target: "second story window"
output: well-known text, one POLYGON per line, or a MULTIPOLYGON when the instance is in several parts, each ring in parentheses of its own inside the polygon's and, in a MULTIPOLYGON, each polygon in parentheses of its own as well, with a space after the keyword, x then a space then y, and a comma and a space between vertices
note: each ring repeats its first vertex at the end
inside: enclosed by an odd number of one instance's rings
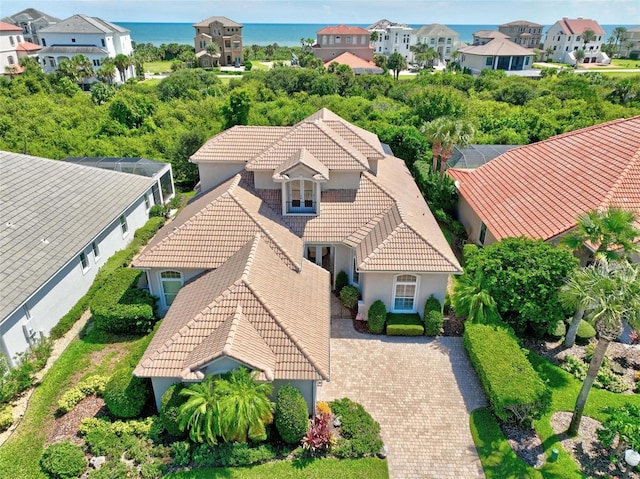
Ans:
POLYGON ((317 186, 313 181, 304 179, 295 179, 287 183, 287 213, 317 213, 317 205, 315 199, 317 186))
POLYGON ((124 215, 123 215, 119 217, 119 221, 120 223, 121 229, 123 236, 126 236, 128 233, 128 226, 127 221, 124 215))

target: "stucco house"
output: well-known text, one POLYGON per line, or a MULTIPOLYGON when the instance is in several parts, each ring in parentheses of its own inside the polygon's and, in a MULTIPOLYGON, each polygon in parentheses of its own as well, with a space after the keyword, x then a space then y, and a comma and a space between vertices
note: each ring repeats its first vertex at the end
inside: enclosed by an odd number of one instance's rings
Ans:
POLYGON ((352 69, 355 75, 366 74, 383 74, 384 70, 371 61, 367 61, 354 55, 349 52, 345 52, 331 60, 324 63, 324 68, 329 69, 332 63, 336 63, 340 65, 347 65, 352 69))
POLYGON ((444 25, 433 23, 435 24, 426 25, 414 30, 415 44, 424 44, 436 50, 440 54, 440 59, 449 62, 452 58, 452 53, 465 45, 459 41, 459 34, 452 29, 444 25))
POLYGON ((152 379, 156 402, 171 383, 201 381, 207 374, 223 372, 243 364, 259 372, 261 378, 273 381, 276 388, 290 381, 302 390, 311 413, 314 409, 315 393, 318 382, 330 380, 329 356, 330 290, 337 274, 345 270, 350 282, 361 289, 360 312, 366 319, 369 306, 381 299, 392 312, 421 312, 430 294, 443 301, 449 275, 463 272, 403 161, 393 156, 375 135, 348 122, 324 108, 292 127, 265 127, 235 126, 213 137, 190 158, 199 168, 203 192, 152 240, 131 264, 146 271, 151 292, 160 297, 160 306, 167 315, 133 374, 152 379))
POLYGON ((583 50, 585 54, 583 63, 610 63, 609 57, 602 50, 602 45, 605 33, 601 26, 594 20, 581 18, 571 19, 564 17, 563 19, 556 22, 547 31, 543 47, 544 50, 551 49, 553 52, 551 59, 555 62, 560 62, 575 65, 577 61, 575 55, 576 50, 583 50), (594 32, 595 38, 585 44, 583 38, 583 34, 586 30, 590 30, 594 32))
POLYGON ((479 168, 470 170, 452 168, 446 171, 455 180, 459 193, 458 216, 469 232, 469 240, 481 245, 487 245, 507 237, 525 236, 546 241, 555 241, 575 227, 578 216, 594 209, 606 209, 613 206, 636 212, 640 228, 640 116, 617 120, 559 135, 540 142, 511 149, 479 168))
POLYGON ((236 64, 244 64, 242 36, 242 31, 243 25, 223 16, 212 16, 193 25, 195 32, 194 43, 196 55, 202 67, 209 67, 213 66, 217 63, 223 66, 232 66, 236 64), (210 43, 215 43, 218 48, 218 52, 213 55, 207 52, 206 48, 210 43))
MULTIPOLYGON (((133 49, 129 30, 99 18, 78 14, 40 30, 39 34, 42 48, 39 53, 39 58, 45 73, 56 71, 61 60, 69 60, 76 55, 85 55, 92 63, 94 70, 99 69, 106 57, 113 58, 120 54, 127 56, 133 54, 133 49)), ((124 78, 117 69, 115 82, 122 83, 135 76, 134 66, 128 66, 124 72, 124 78)))
POLYGON ((384 19, 368 26, 367 29, 370 33, 377 32, 377 40, 371 42, 373 46, 375 54, 389 55, 396 52, 402 54, 407 61, 413 61, 413 55, 410 49, 411 45, 415 44, 413 29, 405 24, 397 23, 384 19))
POLYGON ((317 42, 312 46, 313 54, 324 62, 328 62, 342 54, 348 52, 367 61, 372 61, 374 52, 373 47, 370 42, 370 32, 364 28, 352 26, 340 25, 336 26, 329 26, 317 31, 317 42))
POLYGON ((467 68, 474 74, 478 74, 484 69, 512 71, 530 70, 533 62, 533 52, 528 49, 514 43, 504 34, 500 32, 483 30, 473 33, 473 44, 459 50, 459 63, 462 68, 467 68))
POLYGON ((498 26, 498 31, 508 36, 509 39, 518 45, 528 48, 539 48, 541 44, 542 31, 545 25, 523 20, 516 20, 518 21, 509 22, 498 26))
POLYGON ((28 8, 12 15, 2 18, 0 21, 15 25, 21 28, 22 30, 25 41, 30 42, 36 45, 40 45, 39 31, 44 28, 62 21, 60 19, 33 8, 28 8))
POLYGON ((10 74, 21 73, 23 69, 19 64, 20 59, 24 57, 37 57, 37 53, 41 48, 37 45, 25 40, 21 27, 0 21, 0 75, 5 74, 10 74))
POLYGON ((126 173, 105 170, 21 154, 0 151, 0 206, 4 217, 0 230, 0 261, 3 266, 0 275, 0 351, 13 364, 16 355, 24 351, 39 337, 48 335, 51 329, 89 289, 98 270, 113 253, 123 248, 132 240, 134 231, 148 221, 148 211, 153 202, 153 179, 126 173))
POLYGON ((636 60, 640 59, 640 26, 635 26, 637 27, 628 28, 620 45, 620 56, 636 60))

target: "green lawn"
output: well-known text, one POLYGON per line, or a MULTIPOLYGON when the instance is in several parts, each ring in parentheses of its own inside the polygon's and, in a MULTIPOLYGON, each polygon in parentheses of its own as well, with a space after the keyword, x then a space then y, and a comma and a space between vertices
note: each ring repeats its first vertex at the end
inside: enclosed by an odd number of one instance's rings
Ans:
POLYGON ((171 71, 171 61, 156 61, 154 62, 150 62, 144 63, 144 68, 145 72, 158 73, 163 73, 171 71))
POLYGON ((74 340, 58 359, 44 377, 33 393, 25 416, 11 438, 0 449, 0 477, 16 479, 46 479, 46 475, 40 470, 39 459, 45 444, 46 427, 53 421, 58 399, 65 390, 73 385, 71 380, 91 374, 108 374, 113 368, 114 354, 108 353, 95 364, 91 355, 107 348, 120 348, 126 353, 140 347, 146 347, 151 336, 140 339, 123 341, 114 346, 114 339, 94 330, 81 340, 74 340))
MULTIPOLYGON (((550 425, 550 419, 555 411, 572 411, 582 383, 571 375, 540 356, 530 352, 529 358, 534 368, 553 390, 552 411, 533 423, 544 446, 548 458, 553 448, 560 452, 557 462, 548 462, 541 470, 536 470, 519 459, 508 444, 493 414, 484 409, 474 411, 471 416, 471 430, 487 479, 517 478, 532 479, 544 478, 559 479, 578 479, 584 477, 571 457, 564 451, 550 425)), ((606 419, 602 409, 607 406, 619 406, 628 402, 640 406, 640 395, 624 395, 593 388, 590 393, 584 414, 599 420, 606 419)))
POLYGON ((269 68, 270 67, 266 64, 258 61, 253 61, 252 59, 252 70, 268 70, 269 68))
POLYGON ((205 468, 188 471, 181 471, 164 476, 170 479, 211 479, 215 478, 236 479, 259 479, 271 477, 281 479, 329 479, 333 478, 348 479, 385 479, 389 477, 386 461, 375 458, 366 458, 364 459, 347 459, 343 460, 327 459, 302 459, 291 461, 278 461, 251 467, 227 468, 205 468))
POLYGON ((640 68, 640 60, 620 59, 612 59, 611 61, 612 65, 613 65, 620 68, 640 68))

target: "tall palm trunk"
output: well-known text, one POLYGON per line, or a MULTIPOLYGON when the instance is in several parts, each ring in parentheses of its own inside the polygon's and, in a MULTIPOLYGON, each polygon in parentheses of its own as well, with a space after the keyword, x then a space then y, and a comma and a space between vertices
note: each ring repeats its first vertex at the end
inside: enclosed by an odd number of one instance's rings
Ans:
POLYGON ((601 334, 595 349, 588 369, 587 374, 577 399, 572 418, 569 428, 567 432, 569 436, 575 436, 577 435, 584 410, 590 390, 596 378, 603 361, 611 339, 601 334))
POLYGON ((575 342, 575 340, 580 323, 582 320, 585 310, 582 308, 577 308, 570 325, 566 334, 564 343, 564 347, 569 348, 573 346, 575 342))

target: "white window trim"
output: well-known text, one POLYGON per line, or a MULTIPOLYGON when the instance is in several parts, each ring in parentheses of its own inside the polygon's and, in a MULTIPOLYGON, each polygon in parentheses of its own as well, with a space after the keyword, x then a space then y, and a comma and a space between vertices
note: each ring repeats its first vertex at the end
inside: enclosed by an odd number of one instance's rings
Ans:
POLYGON ((129 233, 129 227, 127 221, 127 219, 125 215, 121 215, 119 218, 119 223, 123 238, 127 236, 129 233))
MULTIPOLYGON (((282 196, 283 200, 282 210, 285 215, 293 216, 298 215, 304 216, 317 215, 319 214, 320 204, 320 184, 312 179, 304 177, 299 177, 297 178, 293 178, 287 181, 283 182, 282 196), (313 205, 312 209, 307 210, 301 207, 295 208, 292 206, 291 185, 296 181, 300 182, 300 192, 304 191, 304 182, 311 182, 311 193, 313 205)), ((302 195, 304 198, 304 193, 302 195)))
POLYGON ((357 271, 357 260, 355 251, 353 251, 352 260, 352 269, 351 274, 352 284, 360 286, 360 280, 361 282, 360 276, 361 272, 357 271), (356 279, 356 275, 358 276, 357 281, 356 279))
POLYGON ((94 256, 94 261, 97 262, 101 257, 100 248, 98 243, 97 240, 95 241, 93 241, 91 245, 94 256))
POLYGON ((159 283, 161 291, 160 297, 162 305, 165 309, 169 309, 171 305, 167 304, 166 299, 166 295, 164 287, 164 281, 180 282, 180 289, 184 284, 184 276, 182 272, 174 270, 161 270, 158 275, 159 279, 159 283), (176 273, 180 274, 180 278, 163 278, 162 275, 164 273, 168 273, 168 272, 172 273, 176 273))
POLYGON ((83 274, 86 274, 90 269, 90 263, 87 255, 85 251, 82 251, 79 256, 83 274), (83 258, 84 256, 84 260, 83 262, 83 258))
POLYGON ((418 274, 406 272, 408 273, 400 273, 395 275, 394 278, 392 294, 391 312, 396 313, 413 313, 417 312, 417 305, 420 288, 420 280, 421 278, 418 274), (396 292, 398 284, 413 284, 415 283, 398 282, 398 278, 405 275, 409 275, 416 278, 415 287, 415 291, 413 301, 413 308, 409 310, 407 309, 395 309, 396 292))

